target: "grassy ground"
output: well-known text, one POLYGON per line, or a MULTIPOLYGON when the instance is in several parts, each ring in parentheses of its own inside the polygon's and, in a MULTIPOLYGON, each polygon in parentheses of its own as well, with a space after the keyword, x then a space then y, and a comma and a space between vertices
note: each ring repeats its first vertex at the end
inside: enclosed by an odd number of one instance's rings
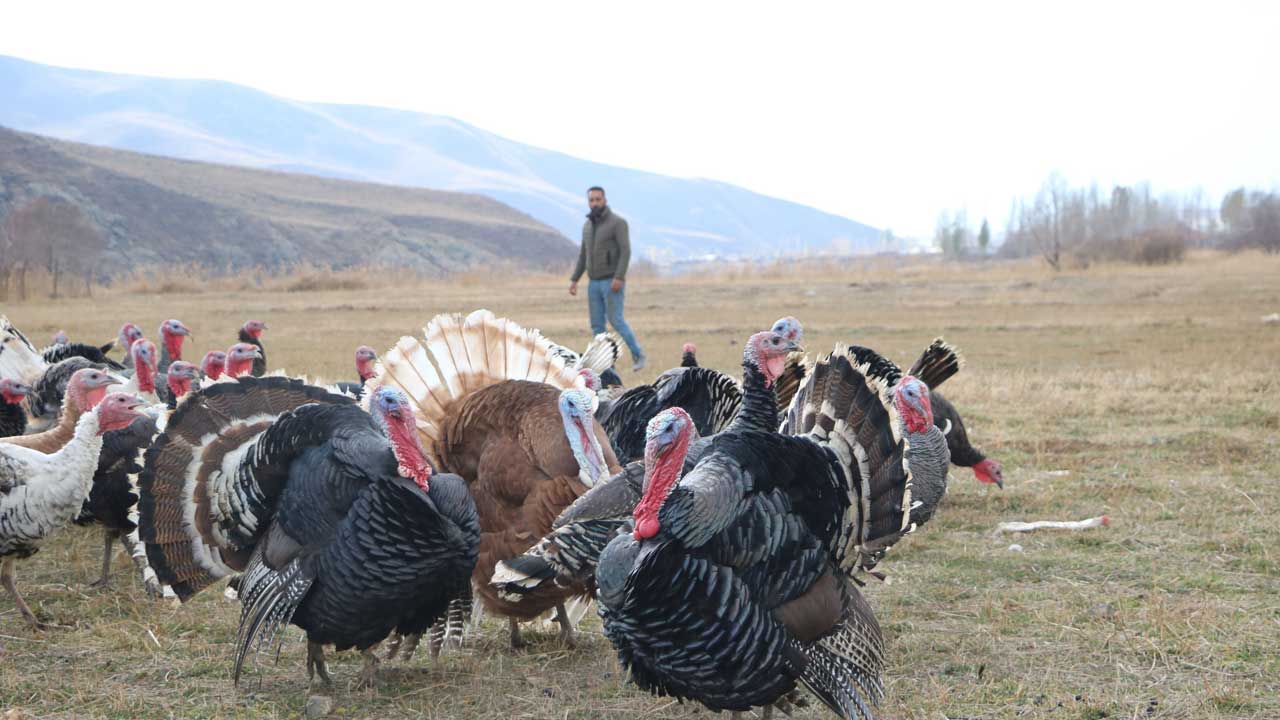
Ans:
MULTIPOLYGON (((1005 491, 979 486, 967 471, 957 471, 944 507, 925 530, 901 543, 881 566, 891 578, 866 590, 889 639, 891 654, 884 718, 945 718, 1280 718, 1280 390, 1280 328, 1258 320, 1280 307, 1280 257, 1203 255, 1172 268, 1098 268, 1055 275, 1031 265, 872 267, 758 274, 730 273, 717 279, 635 280, 627 314, 655 361, 645 380, 677 360, 681 342, 696 341, 704 364, 734 370, 746 335, 786 313, 803 319, 811 352, 840 340, 869 344, 905 364, 938 333, 963 347, 970 365, 945 388, 965 416, 974 441, 1005 463, 1005 491), (992 537, 993 526, 1005 520, 1078 519, 1107 513, 1109 529, 992 537)), ((19 583, 39 613, 72 628, 34 634, 6 600, 0 601, 0 706, 38 717, 296 717, 307 699, 300 633, 293 629, 275 666, 265 657, 240 691, 230 687, 229 655, 239 609, 211 591, 182 607, 146 600, 119 553, 111 589, 87 589, 97 570, 101 540, 93 530, 71 527, 19 568, 19 583)), ((232 290, 9 305, 3 311, 34 338, 65 327, 73 338, 107 339, 126 318, 150 328, 172 315, 194 327, 198 349, 229 345, 239 322, 251 316, 269 322, 265 342, 271 364, 334 378, 351 376, 351 350, 362 341, 381 348, 421 326, 430 314, 486 306, 574 345, 585 341, 585 301, 568 299, 561 279, 473 278, 449 284, 307 292, 232 290)), ((534 633, 530 651, 510 652, 501 625, 487 623, 472 646, 432 664, 424 657, 390 669, 377 693, 349 690, 361 662, 351 654, 336 659, 335 717, 595 718, 688 717, 695 712, 628 687, 593 617, 577 650, 560 649, 551 632, 534 633)), ((827 717, 812 707, 798 716, 827 717)))

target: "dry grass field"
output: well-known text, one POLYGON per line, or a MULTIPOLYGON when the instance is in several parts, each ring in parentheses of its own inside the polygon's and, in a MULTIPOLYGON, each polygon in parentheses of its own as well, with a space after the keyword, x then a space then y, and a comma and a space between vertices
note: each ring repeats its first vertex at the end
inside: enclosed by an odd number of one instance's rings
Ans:
MULTIPOLYGON (((947 499, 931 524, 898 545, 881 566, 890 578, 865 590, 887 634, 891 655, 883 717, 904 719, 1050 718, 1054 720, 1280 718, 1280 326, 1263 324, 1258 317, 1280 310, 1280 257, 1194 255, 1183 265, 1159 268, 1103 267, 1054 274, 1034 264, 941 265, 912 263, 753 273, 726 271, 716 278, 634 279, 627 314, 654 361, 643 380, 676 363, 681 342, 696 341, 704 364, 736 372, 744 338, 786 313, 802 319, 811 353, 843 340, 873 346, 905 365, 939 333, 963 348, 970 364, 944 389, 965 416, 973 440, 1006 465, 1006 489, 981 487, 967 471, 955 471, 947 499), (1001 520, 1083 519, 1105 513, 1113 520, 1110 528, 992 537, 1001 520)), ((278 718, 301 716, 308 695, 299 632, 292 628, 278 659, 263 656, 238 691, 228 675, 238 609, 212 590, 183 607, 146 599, 120 553, 110 589, 89 589, 100 562, 98 531, 69 528, 18 569, 18 581, 38 613, 69 628, 36 635, 23 623, 8 598, 0 599, 0 703, 13 717, 278 718)), ((496 273, 443 283, 375 283, 338 290, 212 289, 198 293, 137 294, 116 290, 98 298, 8 305, 2 310, 30 336, 43 340, 62 327, 75 339, 107 340, 126 318, 153 330, 165 317, 179 317, 194 329, 197 352, 231 344, 237 324, 252 316, 270 324, 264 339, 270 364, 338 380, 353 376, 351 350, 361 342, 383 349, 436 313, 488 307, 573 346, 586 342, 586 300, 567 297, 563 279, 496 273)), ((551 631, 535 631, 525 653, 508 650, 504 627, 487 622, 469 647, 440 658, 384 665, 384 684, 375 692, 351 690, 361 660, 348 653, 334 661, 333 717, 512 718, 706 718, 710 713, 645 695, 627 684, 594 616, 578 649, 561 649, 551 631)), ((831 717, 812 706, 797 717, 831 717)))

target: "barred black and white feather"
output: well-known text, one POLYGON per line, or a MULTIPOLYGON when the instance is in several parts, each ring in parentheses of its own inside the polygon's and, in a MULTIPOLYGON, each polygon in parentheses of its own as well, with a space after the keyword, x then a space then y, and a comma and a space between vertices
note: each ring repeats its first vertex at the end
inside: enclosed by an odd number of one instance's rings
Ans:
POLYGON ((907 373, 922 381, 931 389, 937 389, 941 384, 954 375, 964 366, 964 358, 957 349, 939 337, 932 342, 915 362, 907 373))

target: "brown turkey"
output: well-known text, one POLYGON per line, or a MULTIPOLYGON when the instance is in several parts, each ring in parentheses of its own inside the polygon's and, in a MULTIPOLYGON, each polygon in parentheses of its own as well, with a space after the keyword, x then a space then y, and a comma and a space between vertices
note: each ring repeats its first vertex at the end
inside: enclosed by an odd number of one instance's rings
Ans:
POLYGON ((374 382, 402 389, 412 400, 427 456, 443 471, 455 473, 465 478, 479 513, 482 536, 473 581, 488 611, 509 618, 512 646, 522 646, 518 625, 557 607, 562 641, 572 643, 572 627, 563 604, 581 590, 550 587, 518 604, 502 600, 488 583, 498 562, 519 555, 547 532, 560 512, 586 491, 620 469, 603 429, 593 416, 595 395, 584 388, 584 378, 554 352, 552 344, 538 333, 482 310, 466 315, 437 315, 424 330, 424 341, 405 336, 384 355, 374 382))

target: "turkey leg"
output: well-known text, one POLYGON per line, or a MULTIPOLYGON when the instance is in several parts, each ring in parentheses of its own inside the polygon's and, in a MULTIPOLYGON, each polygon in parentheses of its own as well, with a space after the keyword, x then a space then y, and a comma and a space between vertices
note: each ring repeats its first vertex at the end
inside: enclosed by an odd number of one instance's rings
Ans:
POLYGON ((113 543, 120 533, 116 530, 106 529, 104 532, 104 547, 101 576, 98 580, 90 584, 90 587, 100 587, 105 588, 109 586, 109 578, 113 543))
POLYGON ((380 661, 374 652, 372 648, 367 648, 361 651, 361 655, 364 657, 365 663, 357 683, 357 688, 366 689, 371 689, 376 686, 377 672, 380 661))
POLYGON ((510 641, 512 649, 519 649, 525 647, 525 642, 521 636, 517 620, 513 617, 509 617, 510 637, 510 641))
POLYGON ((6 557, 0 565, 0 582, 13 597, 20 613, 35 630, 44 630, 48 627, 39 621, 19 593, 14 582, 14 558, 6 557))
POLYGON ((563 602, 556 606, 557 616, 557 620, 561 627, 559 638, 562 644, 570 649, 576 646, 573 623, 563 602))
POLYGON ((324 656, 323 646, 321 644, 308 641, 307 664, 308 678, 310 682, 317 673, 325 687, 331 687, 333 683, 331 678, 328 674, 324 656))
POLYGON ((128 533, 120 533, 119 538, 122 546, 130 557, 142 581, 145 590, 149 596, 156 598, 167 597, 174 597, 173 591, 162 584, 150 566, 146 556, 145 548, 138 536, 137 528, 128 533))

